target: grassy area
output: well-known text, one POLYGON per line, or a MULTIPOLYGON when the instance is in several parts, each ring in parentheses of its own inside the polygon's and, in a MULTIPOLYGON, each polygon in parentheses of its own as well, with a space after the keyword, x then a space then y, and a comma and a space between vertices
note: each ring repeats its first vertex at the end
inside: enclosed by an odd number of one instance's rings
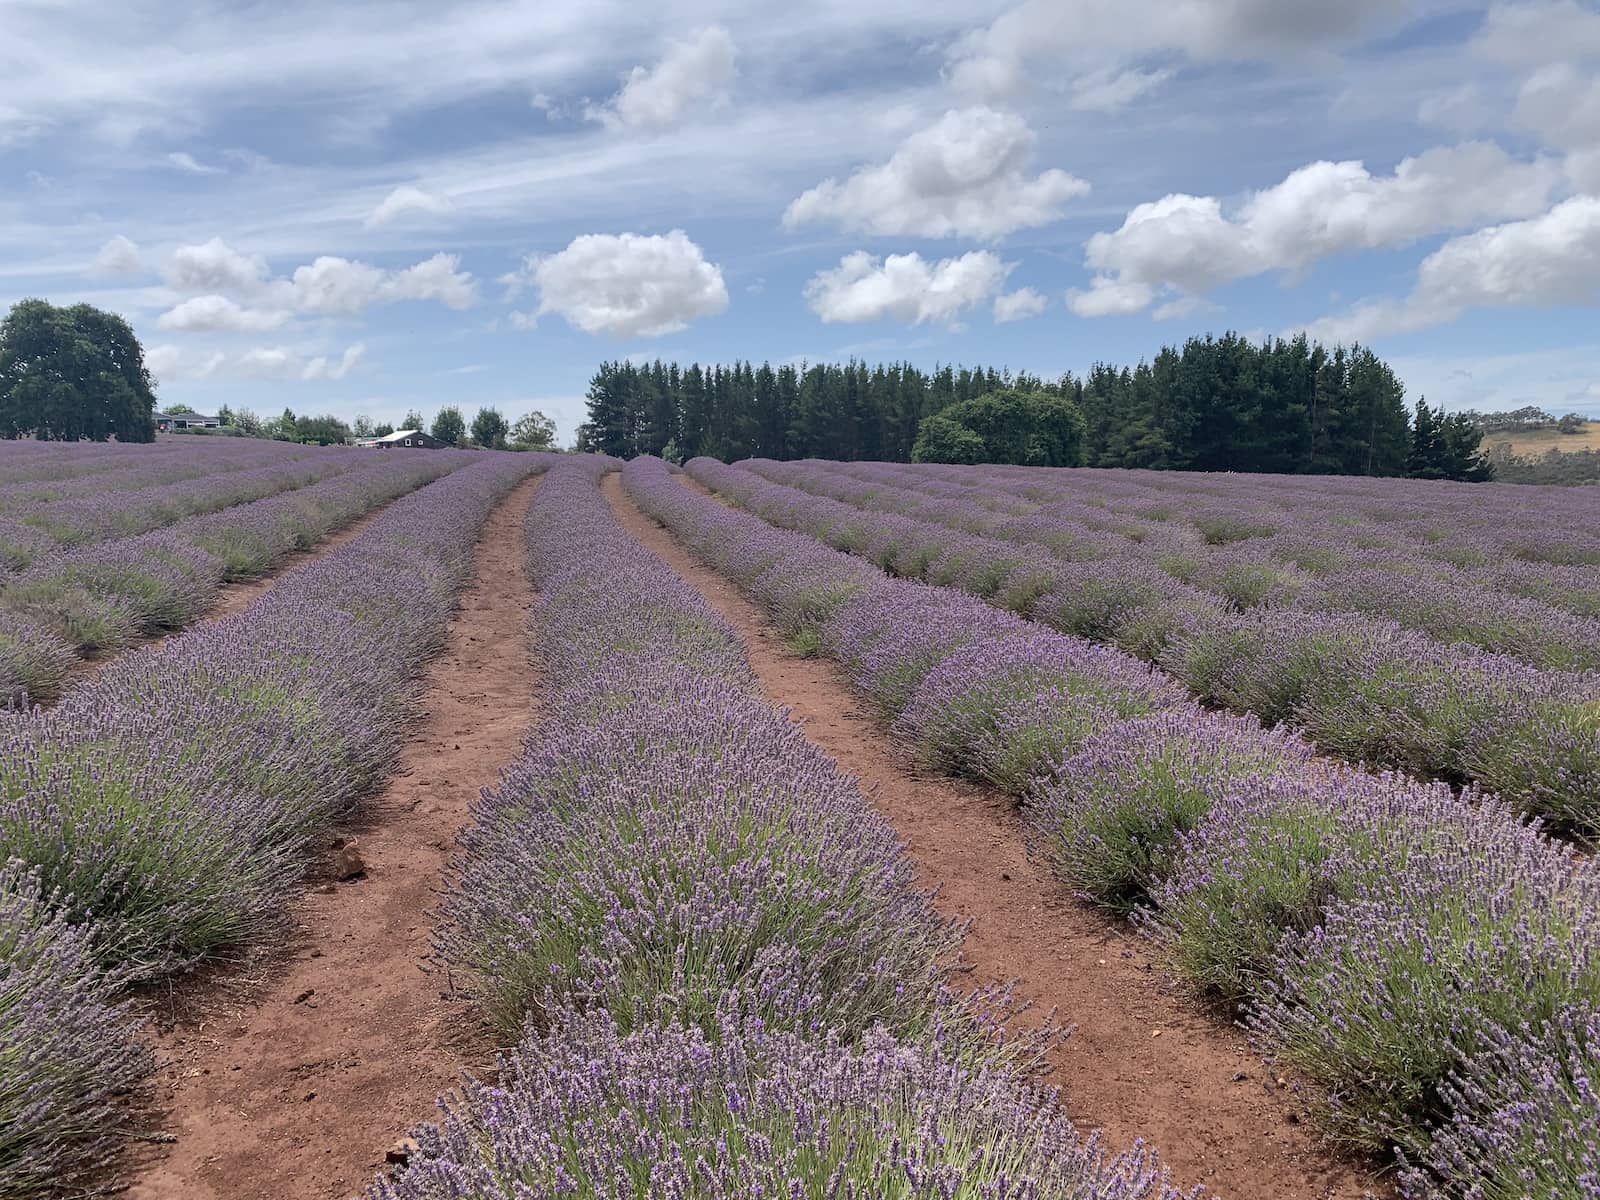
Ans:
POLYGON ((1600 450, 1600 421, 1590 421, 1581 432, 1574 434, 1562 434, 1551 428, 1511 434, 1507 433, 1493 433, 1485 436, 1484 445, 1488 448, 1503 442, 1510 442, 1513 453, 1519 456, 1540 456, 1553 447, 1567 453, 1588 449, 1600 450))

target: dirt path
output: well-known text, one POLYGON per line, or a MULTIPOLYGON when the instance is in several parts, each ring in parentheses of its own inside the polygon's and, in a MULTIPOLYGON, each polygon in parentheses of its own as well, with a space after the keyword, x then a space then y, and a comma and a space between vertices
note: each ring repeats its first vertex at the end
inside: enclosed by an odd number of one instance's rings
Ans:
POLYGON ((515 755, 534 715, 533 672, 528 655, 525 624, 533 596, 524 573, 522 523, 538 480, 530 479, 513 491, 488 518, 446 647, 428 673, 422 719, 400 754, 399 773, 346 831, 367 868, 364 877, 309 889, 290 913, 296 932, 289 947, 258 963, 251 979, 233 978, 156 1015, 160 1056, 158 1126, 178 1135, 168 1154, 145 1166, 128 1194, 138 1200, 327 1200, 359 1191, 383 1165, 385 1152, 413 1125, 432 1116, 435 1097, 455 1084, 463 1068, 484 1068, 493 1051, 469 1014, 447 995, 447 979, 420 969, 429 950, 430 916, 444 869, 475 797, 515 755))
POLYGON ((1123 1147, 1142 1137, 1156 1148, 1183 1186, 1201 1185, 1225 1200, 1326 1200, 1386 1191, 1359 1166, 1335 1156, 1299 1118, 1296 1104, 1236 1030, 1197 1010, 1171 988, 1142 938, 1076 901, 1025 850, 1026 831, 1012 801, 992 790, 924 773, 894 747, 831 662, 801 658, 788 649, 763 612, 635 506, 614 473, 604 479, 604 492, 629 533, 670 564, 736 626, 768 700, 789 708, 810 739, 860 779, 864 790, 907 841, 924 885, 939 884, 941 910, 977 918, 963 951, 978 982, 1017 980, 1021 994, 1076 1029, 1056 1055, 1054 1074, 1070 1117, 1082 1127, 1103 1129, 1112 1146, 1123 1147))

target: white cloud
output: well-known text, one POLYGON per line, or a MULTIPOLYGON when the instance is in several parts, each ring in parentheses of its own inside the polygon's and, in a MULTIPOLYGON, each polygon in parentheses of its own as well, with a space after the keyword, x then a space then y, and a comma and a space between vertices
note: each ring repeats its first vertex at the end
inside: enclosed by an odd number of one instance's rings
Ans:
POLYGON ((693 109, 724 97, 736 74, 736 47, 727 29, 712 25, 670 45, 654 68, 634 67, 620 91, 603 107, 592 107, 586 115, 616 130, 660 130, 679 124, 693 109))
POLYGON ((1141 311, 1150 305, 1155 297, 1155 290, 1147 284, 1103 276, 1095 276, 1088 290, 1071 289, 1068 293, 1068 304, 1073 313, 1082 317, 1091 318, 1133 314, 1141 311))
POLYGON ((950 49, 948 75, 955 87, 980 96, 1003 97, 1025 89, 1036 66, 1056 75, 1077 67, 1092 71, 1152 56, 1179 53, 1200 60, 1276 59, 1297 53, 1314 53, 1357 36, 1383 18, 1401 14, 1410 5, 1394 0, 1348 0, 1343 4, 1318 0, 1108 0, 1022 0, 987 26, 960 38, 950 49))
POLYGON ((249 350, 227 364, 228 373, 257 378, 309 382, 342 380, 364 359, 365 345, 358 343, 347 348, 338 362, 332 362, 325 356, 317 356, 307 359, 295 351, 284 347, 260 347, 249 350))
POLYGON ((363 360, 367 348, 360 342, 346 348, 339 361, 330 361, 326 356, 317 356, 308 361, 301 371, 300 378, 305 381, 328 380, 342 380, 363 360))
POLYGON ((1372 176, 1360 162, 1317 162, 1298 169, 1274 187, 1255 193, 1230 217, 1217 198, 1175 194, 1133 208, 1118 231, 1094 234, 1086 245, 1086 264, 1098 272, 1089 292, 1074 295, 1073 310, 1086 316, 1138 311, 1166 287, 1197 295, 1229 281, 1276 270, 1301 271, 1323 257, 1339 253, 1401 246, 1436 232, 1471 227, 1484 220, 1524 217, 1541 211, 1561 177, 1552 161, 1517 162, 1492 143, 1472 142, 1436 149, 1401 161, 1392 176, 1372 176))
POLYGON ((993 306, 993 312, 995 323, 1007 323, 1032 318, 1044 312, 1049 303, 1049 298, 1030 287, 1024 287, 1015 291, 996 295, 993 306))
POLYGON ((164 330, 187 332, 261 332, 281 327, 289 318, 289 313, 279 310, 257 310, 244 308, 228 297, 213 294, 190 298, 158 317, 157 326, 164 330))
POLYGON ((1600 14, 1574 0, 1534 0, 1526 3, 1498 3, 1491 5, 1473 47, 1485 56, 1510 66, 1537 67, 1556 61, 1600 57, 1600 14))
POLYGON ((324 255, 309 264, 296 268, 286 287, 278 287, 297 311, 333 315, 349 315, 357 313, 378 302, 382 295, 387 275, 385 271, 369 264, 340 257, 324 255))
POLYGON ((223 168, 203 164, 195 159, 192 155, 186 152, 171 152, 166 157, 166 161, 178 169, 191 174, 200 175, 212 175, 225 173, 223 168))
POLYGON ((249 256, 235 250, 218 236, 204 243, 179 247, 172 255, 165 270, 166 279, 173 288, 185 292, 249 295, 259 290, 263 284, 267 273, 266 262, 258 256, 249 256))
POLYGON ((461 310, 471 306, 476 301, 476 285, 470 273, 459 270, 459 256, 439 253, 428 259, 389 275, 382 288, 382 300, 434 300, 452 309, 461 310))
POLYGON ((706 259, 701 249, 680 229, 664 235, 581 235, 562 251, 548 257, 528 259, 523 272, 506 280, 515 287, 518 281, 531 281, 539 289, 540 305, 532 317, 513 313, 513 326, 530 328, 534 318, 556 312, 576 328, 591 334, 605 333, 618 337, 662 335, 684 329, 692 320, 722 312, 728 305, 728 293, 720 268, 706 259))
POLYGON ((1091 72, 1073 80, 1069 105, 1073 110, 1107 113, 1117 111, 1172 78, 1175 73, 1172 69, 1144 70, 1131 68, 1122 70, 1106 69, 1091 72))
POLYGON ((419 212, 434 215, 442 215, 453 211, 454 205, 449 197, 426 191, 412 185, 402 185, 393 189, 365 220, 364 227, 370 229, 379 228, 408 213, 419 212))
POLYGON ((1378 300, 1359 305, 1348 313, 1312 323, 1311 331, 1332 340, 1357 340, 1424 329, 1446 323, 1475 308, 1593 305, 1600 299, 1600 197, 1580 196, 1568 199, 1538 217, 1494 226, 1452 239, 1422 261, 1412 293, 1403 300, 1378 300))
POLYGON ((104 275, 130 275, 138 273, 142 268, 139 245, 120 233, 106 241, 97 253, 93 266, 94 273, 104 275))
POLYGON ((1040 227, 1061 219, 1065 203, 1088 192, 1089 184, 1055 168, 1030 178, 1026 173, 1036 138, 1021 116, 983 107, 947 111, 937 123, 908 137, 885 164, 861 168, 842 182, 831 177, 791 202, 782 219, 787 228, 829 220, 852 232, 933 237, 968 236, 990 241, 1020 229, 1040 227))
POLYGON ((880 259, 862 250, 845 256, 837 268, 817 273, 807 284, 804 292, 809 306, 825 322, 861 322, 889 318, 910 324, 953 321, 961 312, 988 301, 999 292, 1014 264, 1006 264, 990 251, 975 251, 930 263, 914 252, 880 259))

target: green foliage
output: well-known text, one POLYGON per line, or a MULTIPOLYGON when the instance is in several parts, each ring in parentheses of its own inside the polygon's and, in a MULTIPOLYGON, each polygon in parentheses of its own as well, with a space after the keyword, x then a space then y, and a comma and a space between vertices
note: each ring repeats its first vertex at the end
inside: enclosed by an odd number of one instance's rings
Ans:
POLYGON ((399 426, 402 430, 425 431, 427 427, 427 423, 421 412, 410 408, 399 426))
POLYGON ((1044 392, 1007 389, 960 401, 925 419, 911 458, 916 462, 982 462, 1042 466, 1072 466, 1081 463, 1084 422, 1073 399, 1044 392))
POLYGON ((953 419, 942 414, 935 414, 924 419, 911 453, 911 462, 918 463, 977 464, 985 461, 985 445, 982 436, 953 419))
POLYGON ((432 436, 447 445, 454 446, 460 443, 465 434, 465 422, 459 408, 455 406, 446 406, 439 411, 432 424, 430 431, 432 436))
POLYGON ((1192 339, 1130 369, 1097 364, 1083 380, 1068 374, 1053 380, 984 368, 941 367, 929 373, 910 364, 726 365, 604 362, 591 381, 578 449, 628 457, 674 451, 674 462, 694 457, 910 461, 925 429, 922 461, 972 462, 972 443, 928 419, 939 415, 985 437, 987 461, 1049 461, 1049 443, 997 451, 987 445, 989 433, 951 413, 953 407, 994 393, 1038 394, 1069 401, 1082 415, 1080 462, 1086 466, 1330 474, 1403 475, 1412 444, 1403 386, 1388 366, 1364 347, 1327 349, 1303 337, 1257 343, 1231 333, 1192 339))
POLYGON ((381 422, 373 427, 371 436, 378 437, 385 437, 395 432, 394 426, 386 422, 381 422))
POLYGON ((553 419, 536 410, 521 417, 510 428, 510 439, 513 446, 518 449, 538 451, 550 451, 555 449, 556 428, 553 419))
POLYGON ((496 408, 484 407, 479 409, 472 422, 472 440, 477 447, 488 449, 505 449, 507 440, 508 424, 505 418, 496 408))
POLYGON ((352 429, 342 421, 330 415, 300 417, 295 420, 293 434, 294 440, 309 444, 329 445, 342 444, 352 435, 352 429))
POLYGON ((1413 478, 1438 480, 1483 481, 1493 478, 1496 469, 1480 450, 1483 430, 1469 413, 1446 414, 1442 409, 1430 409, 1424 399, 1419 399, 1412 425, 1412 441, 1406 472, 1413 478))
POLYGON ((106 440, 113 437, 125 442, 151 442, 155 437, 153 381, 145 365, 141 344, 122 317, 82 304, 62 309, 42 300, 28 299, 15 304, 0 326, 0 438, 33 437, 51 440, 106 440))

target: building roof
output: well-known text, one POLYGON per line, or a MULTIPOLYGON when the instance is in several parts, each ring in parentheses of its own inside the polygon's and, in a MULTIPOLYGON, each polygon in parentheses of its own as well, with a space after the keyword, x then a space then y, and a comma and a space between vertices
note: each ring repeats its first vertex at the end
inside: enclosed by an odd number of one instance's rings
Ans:
POLYGON ((218 421, 219 417, 200 414, 186 410, 178 412, 156 414, 157 420, 187 420, 218 421))
POLYGON ((407 429, 409 430, 397 430, 390 434, 372 439, 377 442, 394 442, 409 437, 428 436, 424 431, 407 429))

